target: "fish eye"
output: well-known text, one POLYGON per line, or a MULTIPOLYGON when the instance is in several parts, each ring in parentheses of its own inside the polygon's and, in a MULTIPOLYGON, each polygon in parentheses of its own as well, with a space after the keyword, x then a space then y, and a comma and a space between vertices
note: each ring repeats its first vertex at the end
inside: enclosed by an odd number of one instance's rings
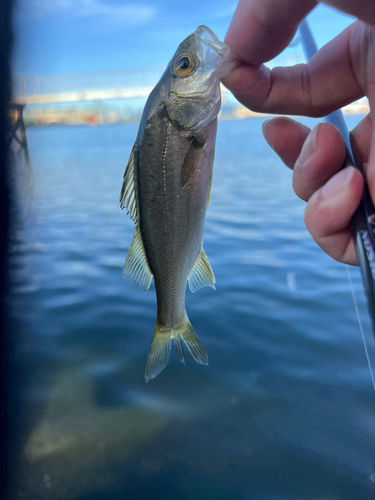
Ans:
POLYGON ((183 53, 178 55, 173 62, 172 70, 175 75, 182 77, 189 76, 193 71, 195 67, 195 63, 194 59, 191 55, 187 53, 183 53))

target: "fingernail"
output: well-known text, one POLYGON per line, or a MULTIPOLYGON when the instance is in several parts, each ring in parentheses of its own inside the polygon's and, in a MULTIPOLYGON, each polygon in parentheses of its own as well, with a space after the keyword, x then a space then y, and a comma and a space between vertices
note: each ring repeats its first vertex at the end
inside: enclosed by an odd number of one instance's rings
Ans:
POLYGON ((273 145, 271 140, 266 135, 266 130, 268 123, 272 120, 270 119, 266 119, 262 124, 262 132, 265 139, 269 146, 273 149, 273 145))
POLYGON ((299 157, 298 160, 299 165, 302 165, 307 162, 307 161, 313 154, 316 148, 316 141, 317 131, 319 127, 319 125, 318 125, 310 132, 305 141, 303 146, 299 157))
POLYGON ((348 185, 350 181, 353 176, 355 169, 354 167, 347 167, 336 174, 325 184, 321 190, 321 196, 325 199, 333 198, 335 196, 344 188, 348 185))

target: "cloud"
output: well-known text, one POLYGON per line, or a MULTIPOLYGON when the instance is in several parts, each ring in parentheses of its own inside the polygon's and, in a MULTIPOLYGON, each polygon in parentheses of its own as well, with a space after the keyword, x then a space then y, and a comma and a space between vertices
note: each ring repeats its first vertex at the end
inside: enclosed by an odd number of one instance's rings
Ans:
POLYGON ((152 7, 147 6, 140 4, 127 4, 123 5, 119 4, 104 3, 99 0, 82 0, 75 5, 75 17, 99 18, 108 23, 114 24, 125 23, 132 26, 145 23, 155 16, 156 10, 152 7))
POLYGON ((22 0, 17 3, 17 12, 20 17, 25 17, 36 19, 45 19, 63 15, 73 18, 90 21, 99 20, 107 25, 129 27, 144 24, 153 18, 156 13, 156 8, 142 4, 114 3, 102 0, 22 0))

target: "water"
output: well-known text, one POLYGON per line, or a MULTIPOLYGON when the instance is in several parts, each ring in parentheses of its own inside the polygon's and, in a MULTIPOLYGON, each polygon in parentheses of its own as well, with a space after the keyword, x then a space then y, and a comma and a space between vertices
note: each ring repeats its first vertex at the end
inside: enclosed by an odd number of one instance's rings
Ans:
MULTIPOLYGON (((93 128, 60 126, 27 129, 30 165, 18 161, 20 209, 25 222, 15 236, 12 249, 13 317, 17 336, 12 357, 15 377, 14 434, 12 498, 31 500, 209 499, 264 500, 346 500, 375 498, 375 395, 366 361, 345 267, 326 256, 313 242, 303 224, 304 203, 292 193, 291 175, 265 143, 260 132, 261 119, 220 123, 211 200, 207 216, 204 245, 217 279, 217 291, 206 287, 195 294, 187 293, 187 312, 209 355, 209 367, 199 366, 189 356, 185 367, 178 360, 174 348, 168 368, 146 386, 143 375, 156 314, 154 286, 146 293, 121 278, 121 270, 133 233, 133 224, 118 204, 122 175, 138 128, 134 124, 93 128)), ((362 310, 365 305, 359 271, 351 272, 356 297, 362 310)), ((364 312, 361 320, 368 329, 368 318, 364 312)), ((350 120, 351 127, 359 120, 356 116, 350 120)))

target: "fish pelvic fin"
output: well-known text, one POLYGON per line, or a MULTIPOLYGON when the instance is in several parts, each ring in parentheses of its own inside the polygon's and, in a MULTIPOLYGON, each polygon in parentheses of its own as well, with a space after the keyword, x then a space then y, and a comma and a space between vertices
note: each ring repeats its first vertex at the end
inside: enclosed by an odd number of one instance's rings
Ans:
POLYGON ((153 276, 149 267, 143 243, 139 229, 136 229, 133 238, 133 240, 128 252, 123 269, 122 274, 124 278, 147 291, 152 281, 153 276))
POLYGON ((151 344, 148 356, 147 364, 145 372, 145 381, 147 382, 159 375, 168 364, 171 347, 171 339, 174 339, 180 361, 185 364, 185 359, 182 340, 195 361, 200 364, 208 365, 208 357, 203 345, 194 330, 186 314, 180 327, 171 329, 167 329, 161 326, 157 319, 151 344))
POLYGON ((216 280, 212 269, 208 261, 207 254, 203 250, 199 253, 192 270, 188 278, 189 288, 193 293, 205 286, 209 286, 215 289, 215 284, 216 280))
POLYGON ((137 214, 136 184, 136 148, 134 145, 124 173, 123 182, 119 200, 121 209, 126 208, 128 213, 135 224, 136 227, 138 223, 137 214))

